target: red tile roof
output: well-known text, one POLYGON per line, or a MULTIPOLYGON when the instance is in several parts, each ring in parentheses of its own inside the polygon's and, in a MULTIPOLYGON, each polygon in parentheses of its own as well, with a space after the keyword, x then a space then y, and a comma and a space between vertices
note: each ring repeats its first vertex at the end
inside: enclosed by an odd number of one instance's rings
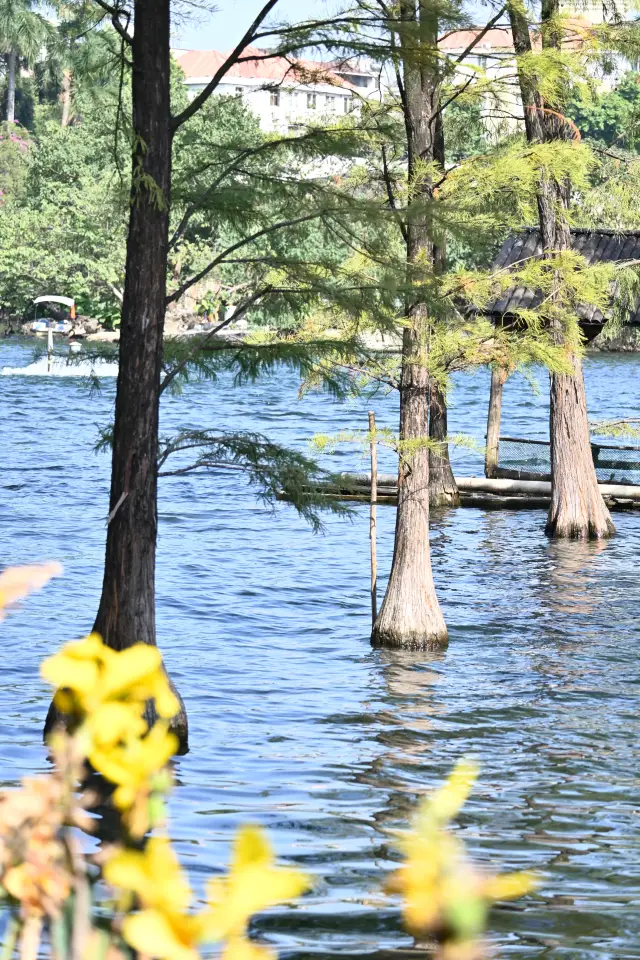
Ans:
MULTIPOLYGON (((499 52, 513 52, 513 44, 511 30, 507 27, 490 29, 470 52, 470 56, 481 56, 488 50, 499 52)), ((483 28, 473 28, 466 30, 456 31, 444 36, 438 43, 439 49, 448 52, 461 51, 466 50, 479 34, 483 28)), ((570 47, 576 47, 585 39, 592 29, 590 22, 580 17, 565 19, 565 37, 563 42, 570 47)), ((540 37, 538 31, 532 30, 532 41, 535 48, 540 48, 540 37)))
MULTIPOLYGON (((328 65, 311 61, 288 59, 281 56, 271 57, 267 59, 261 58, 267 52, 254 47, 248 47, 241 61, 233 65, 225 76, 229 78, 239 78, 261 80, 265 82, 281 83, 287 79, 294 80, 300 83, 324 83, 349 88, 353 86, 332 72, 328 65), (253 54, 256 59, 247 59, 253 54)), ((216 51, 176 50, 173 55, 183 70, 187 79, 204 78, 211 78, 226 60, 229 54, 216 51)))

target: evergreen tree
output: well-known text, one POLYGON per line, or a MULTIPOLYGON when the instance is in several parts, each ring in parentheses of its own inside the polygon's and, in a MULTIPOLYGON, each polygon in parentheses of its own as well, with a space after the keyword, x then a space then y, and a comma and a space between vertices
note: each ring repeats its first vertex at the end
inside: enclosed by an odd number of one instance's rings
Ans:
MULTIPOLYGON (((591 451, 584 380, 579 352, 568 345, 568 372, 551 372, 550 421, 552 498, 546 529, 551 536, 579 538, 600 538, 609 536, 616 531, 598 487, 591 451)), ((536 75, 532 68, 533 53, 528 19, 520 0, 512 0, 508 8, 515 50, 518 57, 518 73, 528 141, 532 144, 566 142, 569 148, 572 141, 571 129, 559 114, 545 106, 536 75)), ((568 175, 557 177, 541 166, 537 186, 537 201, 540 231, 544 255, 552 258, 571 250, 568 212, 572 182, 568 175)), ((553 64, 553 57, 560 54, 563 26, 555 0, 544 0, 542 7, 542 56, 550 53, 549 62, 553 64)), ((551 324, 557 343, 567 345, 567 334, 560 320, 552 317, 551 324)), ((561 300, 559 281, 551 296, 551 303, 561 300)), ((573 322, 575 340, 577 319, 573 322)))

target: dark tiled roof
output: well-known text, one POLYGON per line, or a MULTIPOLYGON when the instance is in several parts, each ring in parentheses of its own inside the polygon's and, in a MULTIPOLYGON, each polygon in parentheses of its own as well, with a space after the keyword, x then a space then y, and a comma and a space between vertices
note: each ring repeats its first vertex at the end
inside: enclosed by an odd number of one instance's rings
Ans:
MULTIPOLYGON (((583 256, 589 264, 604 262, 614 262, 640 260, 640 231, 592 230, 575 228, 571 230, 572 248, 583 256)), ((542 246, 538 228, 531 228, 516 235, 508 236, 493 264, 494 270, 517 265, 529 258, 542 255, 542 246)), ((489 306, 487 313, 493 316, 501 316, 511 314, 520 309, 539 306, 542 298, 540 292, 519 286, 507 291, 503 297, 489 306)), ((587 324, 602 325, 608 317, 592 306, 586 306, 577 310, 581 320, 587 324)), ((640 325, 640 302, 626 322, 640 325)))

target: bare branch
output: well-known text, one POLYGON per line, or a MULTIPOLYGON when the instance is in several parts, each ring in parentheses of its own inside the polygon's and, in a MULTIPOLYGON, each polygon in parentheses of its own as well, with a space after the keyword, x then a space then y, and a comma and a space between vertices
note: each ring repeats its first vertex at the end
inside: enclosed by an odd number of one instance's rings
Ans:
POLYGON ((389 168, 387 162, 386 149, 385 145, 382 145, 382 151, 383 175, 385 183, 387 195, 391 209, 393 211, 405 244, 408 244, 409 240, 407 228, 398 211, 392 185, 389 168))
POLYGON ((127 29, 130 21, 130 15, 127 11, 107 3, 106 0, 94 0, 110 17, 113 27, 123 40, 130 45, 132 44, 132 38, 127 29), (125 16, 127 21, 126 28, 120 21, 120 16, 125 16))
POLYGON ((463 52, 457 57, 455 62, 460 63, 472 52, 475 47, 493 27, 503 15, 507 9, 505 4, 491 20, 489 20, 463 52))

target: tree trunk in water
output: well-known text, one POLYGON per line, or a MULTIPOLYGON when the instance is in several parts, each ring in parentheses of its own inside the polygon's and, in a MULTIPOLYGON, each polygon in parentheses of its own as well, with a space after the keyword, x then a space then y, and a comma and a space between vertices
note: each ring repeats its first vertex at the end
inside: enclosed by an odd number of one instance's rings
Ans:
POLYGON ((17 56, 15 51, 10 51, 7 55, 7 105, 6 118, 8 123, 15 123, 15 117, 16 76, 17 70, 17 56))
MULTIPOLYGON (((569 374, 551 374, 550 429, 552 484, 552 502, 545 530, 552 536, 595 539, 610 536, 616 532, 608 510, 599 491, 591 451, 583 371, 579 358, 572 354, 569 359, 573 372, 569 374)), ((537 191, 539 222, 543 251, 546 256, 572 248, 567 214, 571 185, 567 182, 559 183, 542 172, 537 191)), ((545 142, 566 134, 555 112, 551 115, 546 114, 535 78, 518 71, 520 90, 524 108, 528 142, 545 142)), ((528 24, 521 0, 511 0, 508 7, 515 50, 518 55, 531 53, 532 47, 528 24)), ((542 0, 542 47, 560 47, 561 39, 553 23, 559 8, 557 0, 542 0)), ((562 330, 556 329, 557 342, 562 343, 562 330)))
POLYGON ((63 72, 63 86, 61 98, 62 102, 62 114, 61 123, 62 127, 66 127, 69 125, 71 118, 71 96, 72 74, 70 70, 66 69, 63 72))
POLYGON ((449 457, 449 450, 447 441, 448 431, 446 398, 437 385, 432 381, 430 390, 429 415, 429 439, 438 443, 437 448, 429 447, 429 494, 430 506, 434 507, 446 505, 455 506, 459 505, 460 499, 449 457))
MULTIPOLYGON (((132 187, 115 412, 110 503, 102 593, 94 629, 112 649, 121 650, 140 642, 156 644, 155 601, 155 567, 157 528, 157 468, 160 386, 165 302, 171 167, 169 14, 169 0, 136 0, 132 49, 132 93, 135 142, 132 163, 132 187)), ((181 713, 171 722, 182 752, 187 749, 188 732, 186 714, 181 701, 181 713)), ((154 720, 151 703, 147 712, 150 721, 154 720)), ((52 723, 50 710, 45 733, 52 723)))
MULTIPOLYGON (((439 649, 447 645, 447 630, 435 591, 431 566, 429 536, 429 449, 423 445, 407 456, 400 455, 398 471, 398 499, 392 568, 383 604, 372 633, 372 645, 420 649, 439 649)), ((427 421, 429 385, 427 370, 416 360, 418 352, 418 333, 406 328, 403 335, 403 367, 400 400, 400 442, 424 438, 427 421)))
POLYGON ((485 463, 485 477, 490 478, 496 478, 499 459, 499 442, 501 423, 501 410, 504 385, 508 377, 508 372, 504 367, 494 366, 492 369, 490 395, 487 425, 485 463))
POLYGON ((580 359, 575 356, 571 358, 573 374, 551 374, 550 407, 550 424, 552 480, 551 503, 545 531, 551 536, 579 539, 601 539, 615 534, 615 528, 598 486, 591 450, 584 380, 580 359))
MULTIPOLYGON (((408 294, 406 306, 407 325, 403 333, 402 368, 400 388, 400 444, 398 474, 398 499, 392 567, 383 603, 372 633, 372 645, 420 649, 438 649, 447 645, 447 630, 436 595, 431 566, 429 536, 429 449, 422 441, 428 438, 429 378, 426 363, 430 320, 426 304, 413 301, 413 294, 408 294)), ((407 273, 410 279, 420 280, 428 267, 434 268, 434 246, 430 231, 428 207, 433 188, 427 176, 416 177, 417 170, 433 161, 439 93, 439 81, 435 66, 428 69, 424 62, 435 64, 438 29, 437 11, 430 3, 401 0, 399 7, 400 18, 408 25, 400 34, 404 80, 403 113, 407 138, 409 195, 406 234, 407 273), (415 48, 415 36, 426 49, 426 56, 415 48)))

